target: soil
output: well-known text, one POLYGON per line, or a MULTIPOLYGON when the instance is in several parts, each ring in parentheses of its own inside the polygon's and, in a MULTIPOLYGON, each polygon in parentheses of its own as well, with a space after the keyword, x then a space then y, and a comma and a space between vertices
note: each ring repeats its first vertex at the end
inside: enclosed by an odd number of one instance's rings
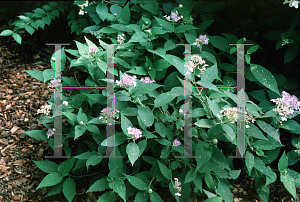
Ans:
MULTIPOLYGON (((23 70, 42 70, 50 68, 50 59, 53 52, 53 47, 44 45, 49 42, 49 38, 40 33, 35 33, 34 37, 26 34, 22 35, 23 42, 22 45, 17 44, 11 37, 0 37, 0 101, 0 184, 0 201, 6 202, 11 201, 57 201, 62 202, 66 201, 62 194, 45 198, 48 188, 35 189, 46 174, 39 170, 33 161, 40 161, 45 160, 45 156, 51 155, 51 149, 46 141, 42 141, 30 138, 22 132, 33 130, 47 130, 37 120, 41 115, 37 114, 37 110, 41 108, 51 96, 52 90, 48 89, 46 84, 34 79, 23 70)), ((241 174, 238 179, 229 181, 236 188, 231 190, 235 201, 258 202, 262 201, 256 192, 254 185, 254 179, 248 176, 243 168, 241 174)), ((285 188, 281 182, 278 180, 269 186, 270 190, 269 202, 293 202, 292 197, 285 188)), ((101 193, 95 194, 86 194, 87 187, 82 183, 77 189, 74 202, 85 202, 96 201, 101 193)), ((159 183, 154 183, 155 191, 162 197, 164 202, 172 202, 175 200, 166 187, 161 187, 159 183)), ((208 198, 191 195, 190 202, 197 202, 203 201, 208 198)), ((300 164, 299 163, 290 168, 300 172, 300 164)), ((299 193, 300 187, 297 187, 298 198, 300 198, 299 193)), ((134 201, 134 197, 130 197, 127 201, 134 201)), ((116 201, 122 201, 117 196, 116 201)))

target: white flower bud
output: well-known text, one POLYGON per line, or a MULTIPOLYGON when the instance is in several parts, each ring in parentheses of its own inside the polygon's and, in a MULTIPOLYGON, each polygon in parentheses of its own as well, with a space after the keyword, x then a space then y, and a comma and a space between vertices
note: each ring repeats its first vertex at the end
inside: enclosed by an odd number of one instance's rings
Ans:
POLYGON ((183 8, 183 5, 181 4, 177 7, 182 8, 183 8))

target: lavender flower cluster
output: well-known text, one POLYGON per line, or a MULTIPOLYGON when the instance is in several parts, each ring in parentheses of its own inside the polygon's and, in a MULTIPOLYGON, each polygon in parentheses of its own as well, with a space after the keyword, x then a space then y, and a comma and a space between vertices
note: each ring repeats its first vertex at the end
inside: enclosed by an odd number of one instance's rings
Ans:
MULTIPOLYGON (((116 112, 112 111, 112 108, 108 107, 107 107, 103 109, 100 114, 103 115, 99 117, 100 120, 105 118, 105 120, 103 120, 103 123, 107 123, 107 119, 114 119, 116 117, 116 119, 120 118, 119 117, 118 115, 116 116, 115 116, 116 114, 116 112)), ((119 112, 117 109, 116 111, 119 113, 119 112)), ((109 125, 111 125, 110 122, 109 125)))

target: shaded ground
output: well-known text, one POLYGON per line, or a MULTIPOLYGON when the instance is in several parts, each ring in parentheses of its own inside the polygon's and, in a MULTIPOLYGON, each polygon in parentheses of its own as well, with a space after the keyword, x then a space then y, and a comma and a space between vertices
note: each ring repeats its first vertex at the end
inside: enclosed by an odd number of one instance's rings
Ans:
MULTIPOLYGON (((0 165, 0 201, 57 201, 62 202, 66 201, 62 195, 44 198, 48 190, 45 188, 35 190, 45 174, 36 167, 33 161, 38 161, 45 160, 45 155, 50 155, 51 151, 46 141, 41 141, 30 138, 21 132, 32 130, 46 130, 42 125, 37 122, 37 110, 46 103, 52 93, 45 84, 32 78, 23 70, 42 70, 50 68, 49 60, 53 52, 53 47, 44 45, 50 42, 37 34, 35 37, 27 36, 23 37, 23 46, 19 45, 8 37, 0 37, 0 78, 0 165)), ((236 180, 231 180, 231 184, 236 188, 231 191, 236 201, 243 201, 256 202, 261 201, 256 192, 254 186, 254 180, 246 175, 243 169, 241 176, 236 180)), ((277 202, 282 201, 287 202, 293 201, 290 195, 279 180, 270 185, 270 202, 277 202)), ((83 184, 78 187, 74 201, 95 201, 98 196, 84 194, 88 187, 83 184)), ((165 202, 174 202, 173 196, 169 193, 168 188, 161 187, 158 183, 153 183, 156 190, 165 202)), ((203 201, 207 198, 193 198, 192 196, 190 202, 203 201)), ((299 163, 290 169, 300 171, 300 167, 299 163)), ((134 201, 134 197, 130 197, 128 201, 134 201)), ((299 198, 299 187, 297 188, 299 198)), ((119 198, 115 201, 121 201, 119 198)))

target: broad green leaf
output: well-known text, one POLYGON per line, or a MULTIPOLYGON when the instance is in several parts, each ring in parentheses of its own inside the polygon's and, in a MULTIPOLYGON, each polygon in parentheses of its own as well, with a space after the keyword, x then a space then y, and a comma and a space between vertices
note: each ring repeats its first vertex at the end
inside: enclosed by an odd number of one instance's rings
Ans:
POLYGON ((258 127, 252 123, 251 123, 247 125, 251 126, 250 127, 245 129, 247 135, 259 139, 267 140, 267 138, 266 138, 258 127))
POLYGON ((70 175, 69 174, 72 169, 74 165, 75 160, 76 159, 73 158, 69 159, 61 163, 58 167, 58 173, 63 177, 68 176, 66 175, 70 175))
POLYGON ((227 185, 225 184, 223 180, 220 180, 218 183, 218 189, 217 189, 219 194, 220 194, 224 201, 233 201, 232 193, 231 192, 227 185))
POLYGON ((15 32, 12 36, 17 43, 21 44, 22 39, 20 35, 16 33, 15 32))
POLYGON ((208 105, 209 105, 210 110, 211 110, 216 117, 218 116, 216 115, 220 115, 220 110, 218 106, 215 102, 211 101, 206 95, 208 105))
POLYGON ((87 191, 88 192, 99 192, 104 191, 104 190, 109 188, 107 180, 104 178, 101 179, 96 181, 91 185, 87 191))
POLYGON ((113 191, 109 191, 101 195, 99 199, 98 198, 97 202, 114 202, 115 200, 115 193, 113 191))
POLYGON ((287 170, 288 166, 288 159, 285 153, 285 150, 284 152, 279 160, 278 165, 278 170, 281 172, 283 172, 287 170))
POLYGON ((140 4, 140 5, 143 9, 148 11, 154 15, 158 15, 159 13, 158 9, 159 7, 157 0, 152 0, 150 1, 146 1, 145 4, 140 4))
POLYGON ((286 173, 282 173, 281 171, 280 176, 280 181, 283 182, 283 183, 285 187, 288 191, 294 198, 295 200, 296 198, 296 190, 295 183, 292 177, 286 173))
POLYGON ((108 13, 108 9, 104 2, 102 1, 98 3, 96 7, 96 11, 99 16, 103 22, 105 19, 107 18, 101 14, 101 12, 106 13, 108 13))
MULTIPOLYGON (((218 72, 217 65, 215 64, 209 68, 207 68, 201 76, 201 81, 199 82, 204 83, 212 83, 217 77, 218 79, 218 72)), ((205 87, 209 87, 211 86, 207 86, 205 87)))
POLYGON ((202 120, 198 120, 195 124, 197 126, 201 128, 210 128, 216 126, 216 122, 212 120, 206 119, 200 119, 202 120))
POLYGON ((204 202, 222 202, 223 200, 223 198, 222 197, 218 197, 214 196, 216 197, 212 197, 205 200, 204 202))
POLYGON ((118 146, 122 144, 127 140, 126 136, 120 134, 116 134, 118 135, 108 137, 107 139, 103 140, 103 143, 102 141, 101 146, 106 146, 111 147, 118 146), (108 142, 108 146, 107 144, 108 142))
POLYGON ((131 15, 129 7, 129 1, 125 7, 124 6, 120 14, 120 18, 123 20, 121 22, 126 25, 130 23, 129 22, 131 17, 131 15))
POLYGON ((211 24, 216 20, 205 20, 207 21, 203 21, 198 27, 201 34, 204 30, 206 30, 210 25, 211 27, 211 24))
POLYGON ((148 202, 149 194, 147 191, 142 192, 144 191, 140 191, 136 194, 135 199, 134 201, 143 202, 148 202))
POLYGON ((141 31, 139 31, 135 33, 128 42, 128 43, 137 42, 147 42, 147 40, 148 36, 143 32, 141 31))
POLYGON ((173 27, 168 21, 158 18, 154 16, 154 17, 160 26, 167 30, 172 31, 170 32, 174 32, 174 28, 173 27))
POLYGON ((170 103, 175 97, 176 96, 174 96, 169 93, 163 93, 159 95, 154 101, 154 107, 157 108, 166 104, 170 103))
POLYGON ((66 198, 69 201, 67 202, 72 202, 76 192, 76 186, 74 180, 72 178, 68 178, 64 181, 63 188, 63 193, 66 198))
POLYGON ((184 183, 188 183, 192 181, 196 178, 197 174, 195 171, 196 170, 189 170, 185 177, 185 179, 184 183))
POLYGON ((226 133, 227 134, 226 137, 229 141, 233 143, 233 140, 234 142, 236 136, 236 132, 227 124, 222 124, 222 126, 221 124, 222 128, 226 133))
POLYGON ((214 181, 211 174, 208 172, 206 173, 205 174, 204 179, 208 188, 211 188, 209 189, 213 188, 214 182, 214 181))
POLYGON ((288 120, 284 122, 283 123, 283 124, 278 127, 283 128, 289 131, 294 134, 300 134, 300 127, 299 123, 294 120, 288 120))
POLYGON ((99 128, 96 126, 92 124, 87 124, 87 130, 98 135, 100 135, 101 134, 99 128))
POLYGON ((209 39, 209 43, 210 43, 216 48, 224 52, 229 53, 231 47, 230 46, 228 43, 227 39, 223 37, 219 36, 210 36, 209 39))
POLYGON ((177 47, 176 44, 177 43, 179 43, 177 41, 173 39, 169 39, 169 40, 165 42, 164 47, 164 48, 166 51, 175 49, 177 47))
POLYGON ((293 61, 297 56, 299 52, 299 44, 295 45, 287 48, 286 52, 285 50, 284 59, 284 63, 287 63, 293 61))
POLYGON ((148 190, 148 186, 144 181, 137 177, 124 174, 123 174, 133 186, 139 190, 146 191, 144 190, 148 190))
POLYGON ((161 172, 163 176, 169 180, 171 180, 172 176, 172 174, 169 168, 165 167, 167 166, 157 160, 157 162, 159 166, 161 172))
POLYGON ((212 149, 207 143, 203 142, 198 142, 198 143, 196 147, 195 154, 197 157, 199 156, 202 158, 196 158, 197 166, 196 170, 198 171, 201 167, 202 166, 208 162, 212 155, 213 150, 212 149))
POLYGON ((251 64, 250 67, 251 71, 253 75, 257 80, 258 81, 263 85, 273 91, 279 95, 280 95, 279 91, 278 90, 276 79, 274 77, 270 72, 269 70, 259 65, 253 64, 251 64))
POLYGON ((276 140, 281 144, 281 142, 279 137, 278 128, 277 130, 275 129, 269 124, 263 121, 259 120, 256 121, 256 122, 261 129, 269 135, 276 140))
POLYGON ((139 148, 137 144, 132 142, 128 144, 126 148, 126 152, 128 155, 128 157, 133 167, 134 162, 138 159, 139 155, 139 148))
POLYGON ((37 166, 40 169, 44 172, 49 173, 58 172, 58 166, 60 165, 58 165, 52 161, 33 161, 37 166))
POLYGON ((115 14, 116 12, 117 16, 117 17, 121 17, 120 16, 122 9, 123 8, 119 6, 114 4, 115 5, 111 5, 110 10, 112 14, 115 14))
POLYGON ((143 107, 139 106, 138 109, 138 115, 146 126, 148 127, 153 125, 154 120, 154 116, 152 110, 148 107, 143 107))
POLYGON ((150 194, 150 201, 153 202, 164 202, 160 196, 159 195, 159 194, 154 191, 150 194))
POLYGON ((51 173, 45 176, 43 180, 41 182, 36 189, 37 190, 42 187, 46 187, 53 186, 61 182, 63 178, 61 176, 60 177, 58 173, 54 172, 52 173, 51 173))
POLYGON ((121 126, 122 130, 126 136, 127 135, 128 137, 132 137, 131 136, 128 132, 128 127, 133 127, 133 126, 129 119, 127 119, 122 113, 121 116, 121 126))
POLYGON ((22 132, 34 139, 47 140, 48 140, 46 133, 48 132, 41 130, 33 130, 24 132, 22 132))
POLYGON ((11 30, 5 30, 1 32, 0 36, 9 36, 14 34, 15 33, 11 30))
POLYGON ((113 192, 116 192, 125 202, 126 200, 126 187, 124 181, 122 179, 115 177, 114 177, 112 181, 112 182, 109 183, 109 187, 115 191, 113 192))
POLYGON ((86 167, 88 171, 90 165, 95 166, 99 164, 102 160, 104 158, 100 158, 102 157, 98 154, 96 154, 90 157, 89 158, 86 162, 86 167))
POLYGON ((79 137, 83 135, 86 130, 86 126, 85 125, 81 126, 77 125, 75 127, 75 135, 74 140, 79 137))
POLYGON ((251 171, 254 165, 254 157, 251 152, 247 151, 246 152, 245 159, 245 163, 249 173, 251 173, 251 171))
POLYGON ((258 194, 263 201, 268 201, 269 195, 269 191, 270 193, 269 187, 265 185, 263 185, 261 186, 256 188, 256 190, 258 194))
POLYGON ((198 28, 191 25, 179 25, 177 28, 176 26, 175 33, 182 33, 192 30, 198 29, 198 28))
POLYGON ((80 108, 78 113, 77 116, 77 120, 79 124, 81 121, 85 124, 89 121, 88 120, 86 115, 82 110, 82 108, 80 108))

